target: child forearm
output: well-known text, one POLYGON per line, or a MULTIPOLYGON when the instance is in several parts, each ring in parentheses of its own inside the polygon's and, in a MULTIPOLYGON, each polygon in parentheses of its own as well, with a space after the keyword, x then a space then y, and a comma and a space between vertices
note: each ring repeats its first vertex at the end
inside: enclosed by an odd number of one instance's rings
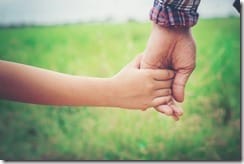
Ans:
POLYGON ((182 115, 182 109, 172 106, 172 101, 171 90, 172 80, 174 76, 174 72, 170 70, 156 69, 152 70, 146 69, 139 69, 140 67, 141 56, 139 54, 133 61, 128 64, 119 72, 111 78, 101 78, 76 76, 57 72, 17 63, 4 61, 0 61, 0 98, 5 99, 28 103, 48 105, 73 106, 98 106, 117 107, 131 109, 139 109, 144 110, 150 107, 157 107, 161 106, 161 108, 157 108, 157 111, 168 115, 172 115, 177 118, 182 115), (167 105, 171 105, 166 108, 164 107, 167 105))
POLYGON ((39 68, 11 62, 0 61, 0 98, 24 102, 37 104, 54 105, 68 105, 72 106, 85 105, 104 106, 110 104, 107 90, 109 86, 109 79, 81 77, 64 74, 39 68))
POLYGON ((110 78, 100 78, 75 76, 56 72, 27 65, 4 61, 0 61, 0 98, 22 102, 38 104, 51 105, 74 106, 97 106, 118 107, 130 109, 145 109, 162 104, 167 104, 171 99, 171 89, 170 89, 174 72, 169 70, 139 70, 139 57, 138 57, 128 64, 117 74, 110 78))

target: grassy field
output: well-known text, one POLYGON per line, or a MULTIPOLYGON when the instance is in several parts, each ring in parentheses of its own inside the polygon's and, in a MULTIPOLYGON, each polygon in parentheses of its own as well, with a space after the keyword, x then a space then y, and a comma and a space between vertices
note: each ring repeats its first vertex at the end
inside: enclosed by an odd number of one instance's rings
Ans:
MULTIPOLYGON (((241 160, 240 114, 240 19, 236 18, 200 20, 197 26, 192 29, 197 43, 197 66, 187 85, 186 92, 186 100, 182 105, 185 112, 181 120, 177 122, 151 109, 145 112, 126 110, 117 108, 89 107, 57 107, 18 103, 4 100, 0 100, 0 159, 19 160, 237 160, 241 160)), ((136 55, 144 50, 151 28, 150 23, 126 23, 124 24, 91 24, 50 27, 32 27, 5 29, 0 29, 0 59, 23 63, 70 74, 103 77, 108 77, 114 75, 136 55)))

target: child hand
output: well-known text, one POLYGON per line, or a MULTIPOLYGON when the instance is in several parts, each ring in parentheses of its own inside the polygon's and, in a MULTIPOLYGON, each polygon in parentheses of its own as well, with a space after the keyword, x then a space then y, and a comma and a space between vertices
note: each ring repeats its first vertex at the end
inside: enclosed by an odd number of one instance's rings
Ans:
POLYGON ((137 109, 145 110, 150 107, 154 107, 171 102, 171 89, 172 79, 174 76, 174 72, 170 70, 162 69, 153 69, 155 70, 147 69, 139 69, 140 65, 141 56, 137 56, 133 61, 126 66, 117 74, 111 78, 111 88, 113 88, 111 94, 113 99, 114 105, 122 108, 137 109))

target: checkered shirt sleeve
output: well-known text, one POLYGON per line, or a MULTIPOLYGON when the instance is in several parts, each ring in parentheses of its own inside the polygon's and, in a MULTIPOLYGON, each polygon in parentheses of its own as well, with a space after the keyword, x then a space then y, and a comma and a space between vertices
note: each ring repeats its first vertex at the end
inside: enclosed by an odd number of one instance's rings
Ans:
POLYGON ((190 27, 194 26, 197 22, 199 15, 197 12, 197 9, 200 3, 200 0, 154 0, 153 8, 151 9, 150 14, 150 20, 151 20, 157 24, 158 24, 162 26, 169 27, 175 26, 173 27, 190 27))

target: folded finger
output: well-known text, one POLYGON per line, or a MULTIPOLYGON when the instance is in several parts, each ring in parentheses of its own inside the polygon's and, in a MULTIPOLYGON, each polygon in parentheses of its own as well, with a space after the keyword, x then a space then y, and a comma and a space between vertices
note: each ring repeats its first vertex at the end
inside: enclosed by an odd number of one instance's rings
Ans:
POLYGON ((171 88, 172 84, 172 80, 166 80, 164 81, 156 81, 154 82, 155 86, 155 89, 162 89, 171 88))
POLYGON ((155 107, 156 107, 162 104, 168 104, 168 102, 172 101, 171 98, 172 100, 172 96, 163 96, 161 97, 157 97, 152 100, 152 106, 155 107))
POLYGON ((173 112, 172 108, 170 106, 166 105, 160 105, 156 107, 155 106, 155 110, 157 110, 159 112, 164 114, 168 116, 172 116, 173 112))
POLYGON ((171 105, 170 106, 174 112, 174 114, 178 116, 182 116, 183 114, 183 109, 179 106, 178 106, 175 104, 171 105))
POLYGON ((153 78, 156 80, 162 81, 163 80, 168 80, 173 78, 175 74, 174 71, 166 69, 156 69, 158 70, 153 70, 152 73, 153 78))
POLYGON ((172 93, 171 89, 159 89, 155 91, 154 94, 155 97, 168 96, 170 96, 172 93))

